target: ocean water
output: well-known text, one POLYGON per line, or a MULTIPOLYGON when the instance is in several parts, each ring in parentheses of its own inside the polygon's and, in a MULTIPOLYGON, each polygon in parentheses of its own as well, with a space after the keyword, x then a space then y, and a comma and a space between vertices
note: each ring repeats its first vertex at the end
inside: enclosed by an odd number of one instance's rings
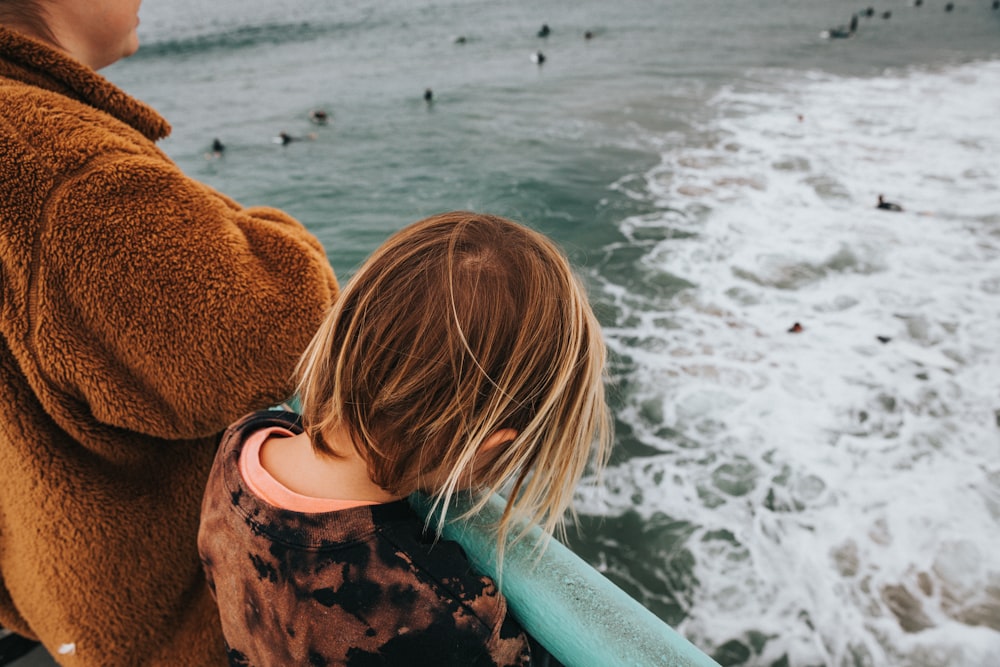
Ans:
POLYGON ((488 211, 522 220, 558 239, 586 279, 612 354, 609 389, 617 423, 615 457, 599 484, 579 491, 582 534, 572 536, 573 548, 724 665, 983 667, 1000 664, 1000 212, 1000 13, 986 0, 925 1, 882 0, 850 39, 824 40, 821 31, 847 23, 865 4, 834 0, 404 1, 362 2, 145 0, 139 54, 106 70, 107 76, 163 113, 175 128, 163 147, 187 172, 247 204, 273 204, 297 216, 320 237, 342 279, 393 230, 428 214, 460 207, 488 211), (308 112, 321 107, 333 118, 325 127, 310 123, 308 112), (878 195, 904 206, 901 213, 875 209, 878 195), (272 139, 283 131, 302 139, 282 147, 272 139), (209 153, 213 137, 227 146, 221 159, 209 153), (548 57, 541 67, 530 60, 537 49, 548 57))

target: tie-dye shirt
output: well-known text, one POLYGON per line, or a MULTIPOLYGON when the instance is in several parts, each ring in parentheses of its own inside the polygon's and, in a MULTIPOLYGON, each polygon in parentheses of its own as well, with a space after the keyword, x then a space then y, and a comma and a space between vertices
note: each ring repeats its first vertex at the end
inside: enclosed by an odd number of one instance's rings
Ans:
POLYGON ((239 470, 240 453, 247 438, 257 430, 278 427, 301 433, 297 414, 271 411, 248 415, 226 432, 206 488, 198 544, 208 580, 219 606, 231 666, 284 667, 295 665, 360 667, 397 665, 521 667, 531 664, 530 640, 507 610, 506 602, 490 578, 475 574, 458 544, 433 538, 424 532, 423 523, 405 500, 320 513, 299 513, 270 505, 252 494, 239 470))

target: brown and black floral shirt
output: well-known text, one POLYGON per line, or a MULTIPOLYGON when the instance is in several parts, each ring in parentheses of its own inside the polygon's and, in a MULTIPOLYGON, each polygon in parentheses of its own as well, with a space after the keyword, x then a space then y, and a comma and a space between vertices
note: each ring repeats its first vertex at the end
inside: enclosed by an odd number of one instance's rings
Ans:
POLYGON ((297 414, 270 411, 250 414, 226 432, 207 486, 202 510, 199 549, 210 585, 219 605, 230 664, 249 667, 332 666, 367 667, 397 665, 521 667, 531 664, 530 640, 507 610, 506 602, 491 579, 473 572, 461 548, 453 542, 433 539, 424 532, 423 522, 404 501, 315 514, 288 511, 269 505, 252 494, 241 476, 238 461, 246 436, 260 429, 277 426, 300 433, 297 414))

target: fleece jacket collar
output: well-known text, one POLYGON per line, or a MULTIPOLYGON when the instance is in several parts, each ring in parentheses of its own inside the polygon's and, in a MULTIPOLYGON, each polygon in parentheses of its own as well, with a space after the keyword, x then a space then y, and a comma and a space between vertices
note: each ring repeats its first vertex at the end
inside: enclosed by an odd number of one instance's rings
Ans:
POLYGON ((169 124, 152 108, 134 99, 93 70, 52 47, 12 30, 0 26, 0 76, 62 94, 104 111, 136 129, 153 142, 169 135, 171 129, 169 124))

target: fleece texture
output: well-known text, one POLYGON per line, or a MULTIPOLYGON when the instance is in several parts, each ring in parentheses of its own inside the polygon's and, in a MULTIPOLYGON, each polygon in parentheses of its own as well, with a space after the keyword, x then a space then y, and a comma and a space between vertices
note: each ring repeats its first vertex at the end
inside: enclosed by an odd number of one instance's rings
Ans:
POLYGON ((0 524, 0 624, 41 642, 64 665, 223 665, 225 658, 217 611, 205 583, 196 547, 200 502, 221 432, 240 416, 288 397, 294 365, 336 294, 337 285, 321 244, 291 217, 271 208, 247 208, 184 175, 154 143, 171 130, 159 115, 83 65, 41 43, 0 27, 0 524))

